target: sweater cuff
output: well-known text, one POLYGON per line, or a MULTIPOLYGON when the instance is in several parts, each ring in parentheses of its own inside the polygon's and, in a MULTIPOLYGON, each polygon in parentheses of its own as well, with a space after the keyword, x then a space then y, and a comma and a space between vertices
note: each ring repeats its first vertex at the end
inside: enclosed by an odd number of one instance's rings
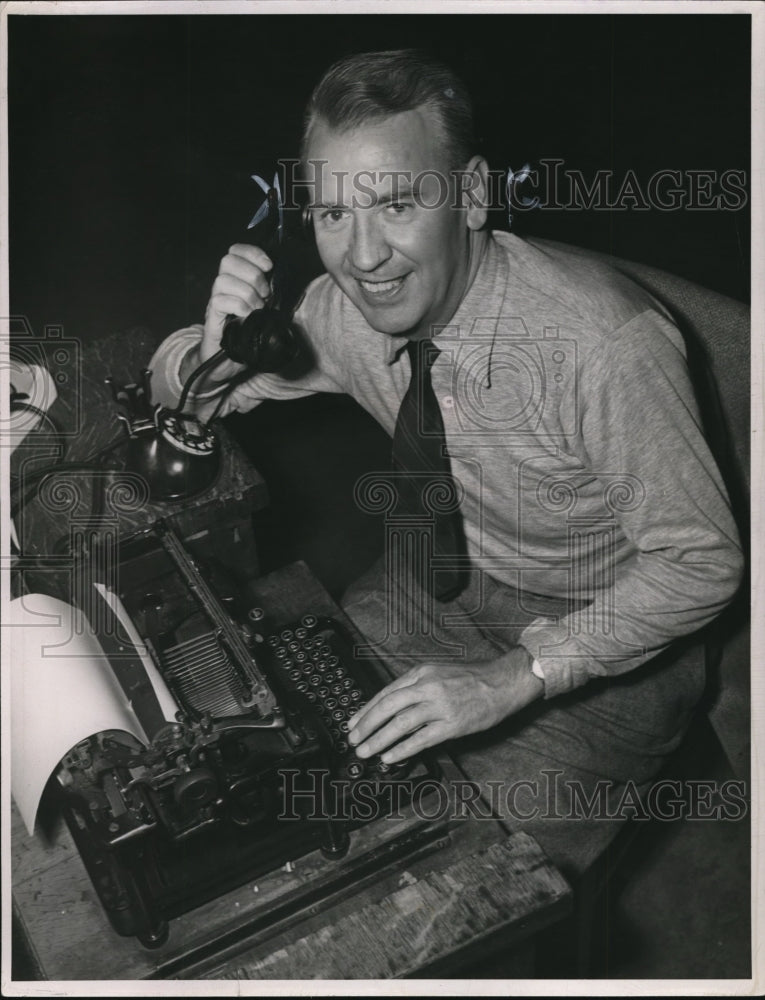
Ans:
POLYGON ((545 685, 544 698, 548 699, 563 694, 587 683, 593 676, 605 674, 603 666, 578 647, 575 641, 569 634, 566 626, 549 618, 539 617, 525 628, 518 640, 530 653, 533 659, 537 663, 545 685))
MULTIPOLYGON (((199 324, 174 332, 159 345, 149 364, 152 374, 152 402, 168 406, 176 406, 183 391, 183 381, 181 377, 184 362, 190 353, 198 347, 202 338, 203 329, 199 324)), ((217 386, 205 392, 193 388, 189 396, 196 401, 213 400, 221 391, 224 386, 217 386)))

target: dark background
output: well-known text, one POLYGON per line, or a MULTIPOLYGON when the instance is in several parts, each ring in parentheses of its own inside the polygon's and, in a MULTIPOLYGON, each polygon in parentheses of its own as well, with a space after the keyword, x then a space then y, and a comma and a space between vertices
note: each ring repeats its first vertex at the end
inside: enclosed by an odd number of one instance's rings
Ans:
MULTIPOLYGON (((12 311, 27 315, 35 329, 46 323, 63 323, 67 334, 87 338, 140 323, 162 334, 201 317, 221 255, 242 233, 260 199, 250 174, 269 170, 277 158, 296 156, 303 107, 314 83, 331 62, 349 52, 418 45, 451 63, 474 94, 481 147, 493 168, 519 167, 542 157, 558 157, 590 179, 597 170, 612 170, 618 183, 631 168, 643 183, 658 169, 749 170, 749 17, 745 15, 470 15, 9 16, 10 287, 12 311)), ((542 211, 517 217, 517 229, 652 263, 735 297, 746 298, 749 275, 747 209, 735 211, 542 211)))

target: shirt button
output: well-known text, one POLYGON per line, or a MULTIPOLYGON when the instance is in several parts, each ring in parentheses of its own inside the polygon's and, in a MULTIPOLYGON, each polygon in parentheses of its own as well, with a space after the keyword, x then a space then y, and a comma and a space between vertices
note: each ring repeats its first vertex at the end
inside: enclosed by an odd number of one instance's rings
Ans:
POLYGON ((442 400, 443 405, 448 408, 453 408, 454 404, 453 396, 444 396, 442 400))

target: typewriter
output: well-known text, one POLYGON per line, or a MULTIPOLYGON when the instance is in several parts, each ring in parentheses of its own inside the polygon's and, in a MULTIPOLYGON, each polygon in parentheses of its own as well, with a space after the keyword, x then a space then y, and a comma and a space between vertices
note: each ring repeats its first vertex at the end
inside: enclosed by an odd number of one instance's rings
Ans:
POLYGON ((377 759, 358 759, 347 741, 348 720, 385 682, 368 660, 354 656, 354 639, 336 619, 309 614, 276 629, 263 611, 200 567, 173 529, 161 521, 119 545, 119 599, 177 709, 172 722, 160 710, 153 690, 131 656, 114 658, 113 670, 142 720, 146 743, 123 731, 102 731, 78 743, 62 758, 51 787, 109 920, 119 935, 134 936, 147 947, 159 947, 167 940, 171 918, 318 849, 339 873, 357 829, 409 804, 443 780, 439 764, 426 756, 392 767, 377 759))

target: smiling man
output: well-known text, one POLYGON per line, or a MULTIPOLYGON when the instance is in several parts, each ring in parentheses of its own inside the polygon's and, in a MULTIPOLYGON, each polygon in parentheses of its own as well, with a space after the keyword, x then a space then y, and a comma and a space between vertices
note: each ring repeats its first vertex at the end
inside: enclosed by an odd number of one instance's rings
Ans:
MULTIPOLYGON (((380 422, 393 438, 393 468, 385 494, 392 525, 385 559, 347 592, 343 607, 398 677, 353 719, 349 737, 361 761, 376 753, 390 764, 445 741, 507 822, 529 829, 567 875, 585 869, 612 833, 604 812, 582 807, 604 786, 609 804, 618 803, 625 788, 644 789, 682 737, 705 684, 699 657, 674 655, 673 642, 709 623, 735 594, 743 561, 725 489, 702 435, 680 335, 666 311, 646 293, 604 265, 487 230, 488 164, 474 152, 469 96, 450 70, 417 53, 402 51, 354 56, 332 67, 313 92, 302 147, 317 247, 328 273, 310 285, 295 315, 316 356, 314 370, 294 380, 263 374, 246 377, 234 362, 218 368, 196 396, 200 412, 246 410, 266 398, 284 399, 319 391, 348 392, 380 422)), ((158 398, 177 399, 186 373, 218 351, 225 320, 262 307, 269 295, 271 262, 263 250, 237 243, 222 260, 203 325, 179 331, 164 343, 152 362, 158 398)))
POLYGON ((305 141, 306 161, 314 176, 314 226, 322 261, 336 282, 374 330, 394 336, 431 337, 433 327, 448 323, 475 276, 489 236, 481 230, 487 214, 470 200, 465 207, 457 207, 460 166, 469 174, 486 171, 485 161, 475 156, 464 164, 452 160, 439 133, 437 112, 420 106, 350 130, 333 127, 320 117, 312 119, 305 141))

